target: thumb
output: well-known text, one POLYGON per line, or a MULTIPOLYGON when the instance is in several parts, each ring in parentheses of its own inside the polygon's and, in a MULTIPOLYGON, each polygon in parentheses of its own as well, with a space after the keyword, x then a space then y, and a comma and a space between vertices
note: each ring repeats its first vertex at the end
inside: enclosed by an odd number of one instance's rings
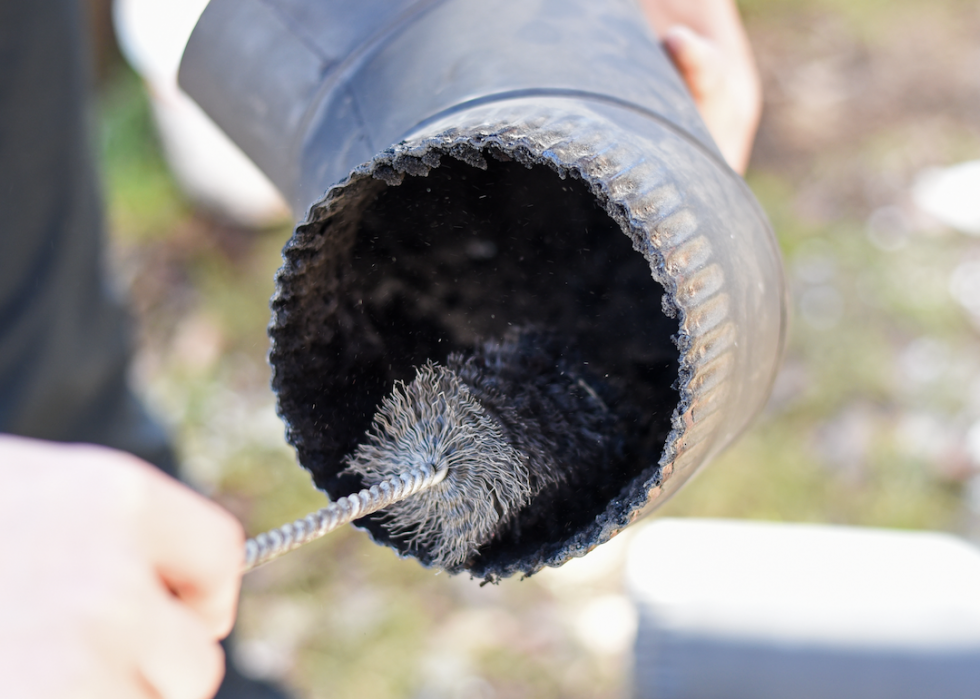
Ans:
POLYGON ((685 25, 675 25, 664 34, 663 43, 672 61, 691 92, 696 102, 700 102, 718 88, 724 77, 722 54, 714 44, 685 25))

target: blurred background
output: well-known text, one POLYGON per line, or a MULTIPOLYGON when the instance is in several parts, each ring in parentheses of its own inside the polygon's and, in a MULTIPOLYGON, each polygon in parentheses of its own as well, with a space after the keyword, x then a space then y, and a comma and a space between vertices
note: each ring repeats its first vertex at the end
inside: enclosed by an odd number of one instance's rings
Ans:
MULTIPOLYGON (((980 178, 955 165, 980 158, 980 5, 968 0, 747 0, 740 3, 765 85, 766 105, 747 180, 771 219, 785 256, 794 314, 787 356, 768 408, 746 435, 657 514, 675 516, 724 517, 940 530, 980 539, 980 238, 980 178)), ((364 534, 348 528, 247 576, 240 612, 237 656, 244 672, 294 688, 297 698, 620 697, 626 691, 636 618, 622 586, 624 547, 634 530, 560 569, 494 586, 434 573, 371 544, 364 534)), ((176 437, 189 481, 239 516, 251 534, 281 524, 324 504, 286 445, 270 388, 265 325, 280 250, 292 226, 272 208, 251 227, 196 207, 179 189, 165 162, 145 84, 121 59, 112 30, 110 0, 89 0, 97 68, 98 126, 115 274, 130 296, 141 348, 134 369, 136 384, 176 437)))

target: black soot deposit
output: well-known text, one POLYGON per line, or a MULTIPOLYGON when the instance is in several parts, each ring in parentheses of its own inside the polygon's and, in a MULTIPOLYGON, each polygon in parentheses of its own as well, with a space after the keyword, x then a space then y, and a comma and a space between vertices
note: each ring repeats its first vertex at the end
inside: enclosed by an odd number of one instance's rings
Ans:
MULTIPOLYGON (((498 152, 483 169, 442 154, 441 164, 422 176, 405 175, 399 184, 363 176, 332 202, 333 209, 296 231, 307 243, 286 254, 293 271, 274 302, 274 384, 290 439, 318 486, 335 498, 360 489, 361 477, 343 469, 371 427, 376 411, 398 380, 409 384, 429 361, 451 367, 480 397, 519 392, 523 421, 537 424, 533 448, 548 452, 542 462, 560 475, 530 473, 542 484, 528 502, 502 520, 499 529, 464 562, 443 567, 490 578, 519 571, 533 572, 567 541, 589 527, 639 476, 655 474, 677 402, 678 351, 671 340, 679 326, 661 310, 662 287, 652 278, 649 264, 581 179, 562 178, 546 165, 525 166, 498 152), (562 404, 572 411, 587 403, 592 407, 588 416, 561 415, 562 404)), ((423 538, 389 527, 384 512, 357 521, 378 540, 429 565, 442 563, 423 538)), ((494 416, 518 414, 494 405, 494 398, 481 400, 494 416)))

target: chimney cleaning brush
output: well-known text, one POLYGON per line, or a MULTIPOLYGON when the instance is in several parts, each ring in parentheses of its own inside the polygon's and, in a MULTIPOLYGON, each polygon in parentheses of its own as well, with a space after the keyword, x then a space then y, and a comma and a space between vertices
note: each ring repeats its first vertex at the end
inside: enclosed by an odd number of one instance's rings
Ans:
POLYGON ((488 341, 470 355, 452 354, 444 366, 431 362, 420 367, 412 383, 397 382, 376 413, 365 441, 347 458, 346 472, 360 477, 367 487, 299 520, 247 541, 245 571, 320 537, 348 522, 385 509, 385 528, 393 536, 405 539, 413 550, 424 551, 429 564, 452 572, 478 553, 480 547, 507 530, 518 512, 544 491, 573 477, 563 465, 572 459, 601 463, 604 452, 615 447, 621 426, 593 384, 609 396, 609 387, 600 386, 553 334, 532 328, 511 331, 502 342, 488 341))

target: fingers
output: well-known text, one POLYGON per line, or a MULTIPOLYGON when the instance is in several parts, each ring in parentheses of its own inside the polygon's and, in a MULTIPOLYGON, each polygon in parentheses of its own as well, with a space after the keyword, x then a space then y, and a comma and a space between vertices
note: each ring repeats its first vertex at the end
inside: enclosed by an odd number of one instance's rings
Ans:
POLYGON ((724 67, 723 56, 716 46, 684 25, 675 25, 664 34, 663 43, 676 67, 690 90, 696 102, 702 101, 720 86, 724 76, 724 67))
POLYGON ((736 61, 716 43, 696 33, 685 25, 675 25, 664 34, 664 46, 689 89, 708 129, 729 165, 737 172, 744 174, 748 164, 761 110, 761 90, 751 57, 736 61))
POLYGON ((640 0, 641 7, 652 26, 663 39, 665 48, 678 71, 690 90, 704 122, 729 165, 736 171, 745 174, 762 108, 761 82, 746 33, 733 0, 640 0))
POLYGON ((136 659, 138 675, 145 683, 149 696, 157 696, 161 699, 207 699, 216 693, 224 672, 224 654, 209 628, 205 626, 197 615, 161 587, 152 601, 147 603, 146 624, 153 632, 144 634, 140 656, 136 659))
POLYGON ((641 8, 656 33, 662 36, 673 26, 682 25, 690 28, 697 34, 718 45, 724 54, 729 55, 734 59, 739 54, 752 54, 736 4, 733 0, 640 0, 641 8))
POLYGON ((18 533, 8 540, 8 559, 18 563, 0 575, 0 603, 0 671, 6 696, 44 696, 83 699, 201 699, 213 695, 223 673, 223 655, 217 640, 227 634, 234 620, 243 558, 243 534, 237 522, 219 507, 136 458, 109 449, 80 445, 60 445, 0 436, 0 529, 18 533))
POLYGON ((127 560, 119 560, 115 568, 113 597, 94 606, 83 619, 77 638, 86 648, 85 672, 72 683, 74 693, 53 693, 49 695, 97 699, 206 699, 214 695, 224 673, 224 656, 218 641, 197 614, 169 591, 153 569, 127 560))
POLYGON ((215 639, 222 638, 229 633, 234 622, 243 566, 245 537, 240 524, 222 508, 184 486, 160 474, 156 474, 160 482, 148 492, 143 528, 147 553, 167 588, 198 616, 215 639))

